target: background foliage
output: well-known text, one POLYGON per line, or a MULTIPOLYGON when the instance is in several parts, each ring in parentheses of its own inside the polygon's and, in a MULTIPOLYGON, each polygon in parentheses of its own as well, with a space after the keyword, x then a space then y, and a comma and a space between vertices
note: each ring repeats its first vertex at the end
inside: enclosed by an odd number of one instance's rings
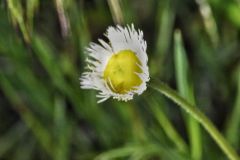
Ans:
POLYGON ((103 160, 114 159, 145 160, 149 159, 181 160, 192 159, 217 160, 226 159, 222 152, 205 131, 190 117, 180 110, 177 106, 160 95, 150 88, 142 95, 127 103, 110 100, 100 104, 96 103, 95 91, 89 91, 80 89, 78 80, 84 69, 86 55, 84 53, 84 49, 90 41, 96 42, 98 38, 104 38, 103 34, 108 26, 118 22, 125 24, 134 24, 136 28, 142 29, 148 45, 149 64, 151 79, 158 79, 167 83, 192 103, 196 104, 217 126, 236 150, 240 151, 240 67, 239 41, 240 37, 240 0, 180 0, 119 0, 20 0, 0 0, 0 159, 7 160, 44 160, 48 159, 59 160, 103 160))

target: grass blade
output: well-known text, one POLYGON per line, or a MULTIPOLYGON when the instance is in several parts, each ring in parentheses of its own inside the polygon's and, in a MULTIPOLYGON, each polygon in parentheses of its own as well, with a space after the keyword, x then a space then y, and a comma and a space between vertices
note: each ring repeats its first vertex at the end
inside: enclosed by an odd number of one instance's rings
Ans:
POLYGON ((239 147, 240 137, 239 139, 240 122, 240 90, 240 66, 237 71, 237 94, 233 110, 228 120, 226 130, 226 136, 229 141, 233 146, 238 147, 239 147))
POLYGON ((152 112, 160 125, 163 129, 166 134, 171 141, 175 144, 179 151, 184 152, 182 153, 187 153, 188 149, 187 145, 186 144, 182 138, 176 130, 172 124, 163 111, 161 105, 162 105, 158 100, 158 102, 152 98, 148 98, 148 100, 146 100, 149 105, 152 112))
MULTIPOLYGON (((195 101, 194 96, 193 89, 188 78, 189 70, 186 54, 184 49, 180 31, 177 30, 175 33, 175 54, 174 52, 175 58, 175 66, 177 83, 178 89, 181 95, 194 105, 195 105, 195 101)), ((198 122, 190 116, 189 115, 185 115, 185 119, 187 126, 190 141, 192 158, 198 160, 200 160, 202 156, 202 144, 201 131, 198 122)))

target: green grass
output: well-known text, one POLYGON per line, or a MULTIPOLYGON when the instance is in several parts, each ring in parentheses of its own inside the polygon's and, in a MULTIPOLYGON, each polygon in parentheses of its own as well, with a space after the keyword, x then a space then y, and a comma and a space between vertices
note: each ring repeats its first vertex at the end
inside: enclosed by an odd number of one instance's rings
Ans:
POLYGON ((173 103, 149 87, 141 96, 135 96, 133 101, 127 102, 120 102, 110 99, 103 103, 97 104, 96 91, 80 89, 79 78, 84 69, 86 55, 83 51, 89 42, 102 38, 108 26, 118 23, 124 25, 133 23, 135 27, 143 30, 145 39, 148 45, 149 66, 151 80, 157 79, 163 81, 176 90, 186 99, 207 115, 233 146, 236 151, 240 152, 240 108, 240 73, 239 69, 240 59, 239 47, 240 37, 240 5, 239 0, 211 0, 207 1, 173 0, 138 0, 120 0, 116 1, 110 0, 54 0, 50 1, 38 0, 2 0, 0 4, 0 159, 7 160, 109 160, 119 160, 123 159, 136 160, 156 160, 160 159, 171 160, 222 160, 227 158, 205 130, 190 116, 184 113, 173 103), (210 10, 209 14, 203 14, 206 8, 210 10))

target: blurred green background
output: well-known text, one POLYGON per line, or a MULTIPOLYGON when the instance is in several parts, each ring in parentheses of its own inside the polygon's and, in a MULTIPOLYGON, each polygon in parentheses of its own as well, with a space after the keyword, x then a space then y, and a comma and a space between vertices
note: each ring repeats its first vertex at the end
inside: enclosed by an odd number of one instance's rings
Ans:
POLYGON ((149 88, 141 95, 128 102, 120 102, 110 99, 103 103, 97 105, 96 92, 91 90, 81 90, 79 84, 79 78, 84 69, 86 55, 83 51, 90 41, 97 42, 98 38, 106 39, 103 35, 108 26, 118 23, 124 25, 133 23, 135 27, 143 30, 145 39, 148 45, 149 66, 151 78, 166 82, 190 102, 197 105, 214 123, 236 150, 240 153, 240 17, 240 0, 107 0, 0 0, 0 160, 133 160, 223 160, 227 158, 204 129, 177 106, 163 96, 149 88))

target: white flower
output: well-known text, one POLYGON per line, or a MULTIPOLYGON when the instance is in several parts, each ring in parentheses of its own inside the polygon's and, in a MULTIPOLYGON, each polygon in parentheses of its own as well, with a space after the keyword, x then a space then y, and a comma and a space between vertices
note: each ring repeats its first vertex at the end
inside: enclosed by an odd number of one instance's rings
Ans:
POLYGON ((109 27, 107 30, 106 36, 109 40, 109 44, 104 41, 100 39, 98 40, 101 45, 94 43, 90 43, 90 46, 86 50, 89 57, 86 61, 88 63, 87 67, 87 71, 83 73, 80 79, 81 88, 86 89, 94 89, 99 91, 97 97, 101 99, 97 102, 99 103, 104 101, 111 97, 115 99, 120 100, 127 101, 132 99, 134 94, 141 95, 145 89, 146 91, 146 84, 149 80, 149 73, 147 63, 148 59, 146 51, 147 47, 146 41, 143 38, 143 32, 140 30, 136 31, 133 24, 131 26, 123 27, 119 26, 115 27, 109 27))

